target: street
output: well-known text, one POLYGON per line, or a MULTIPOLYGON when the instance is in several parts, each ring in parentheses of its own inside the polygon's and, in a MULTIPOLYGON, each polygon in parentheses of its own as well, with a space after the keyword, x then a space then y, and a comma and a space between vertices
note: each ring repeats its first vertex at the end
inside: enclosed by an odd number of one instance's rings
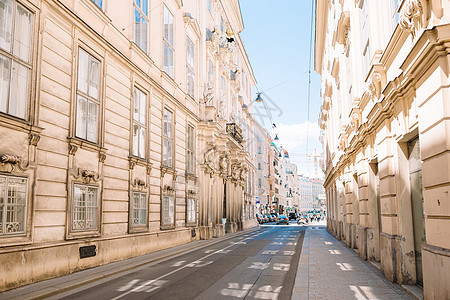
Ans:
POLYGON ((146 265, 108 279, 54 296, 52 299, 201 299, 227 299, 231 297, 239 299, 291 299, 305 228, 300 226, 292 225, 288 226, 284 225, 272 226, 266 225, 255 231, 216 243, 167 260, 146 265))

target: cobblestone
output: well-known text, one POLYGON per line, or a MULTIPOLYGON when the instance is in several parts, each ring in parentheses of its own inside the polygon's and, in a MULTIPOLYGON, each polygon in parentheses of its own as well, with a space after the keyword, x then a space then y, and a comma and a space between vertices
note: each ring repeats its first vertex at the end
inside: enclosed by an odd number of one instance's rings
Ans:
POLYGON ((345 246, 326 231, 325 226, 319 226, 315 225, 308 228, 306 231, 295 284, 293 292, 292 299, 308 299, 312 300, 327 299, 396 299, 415 299, 398 286, 388 281, 376 270, 358 256, 356 252, 350 249, 345 246))

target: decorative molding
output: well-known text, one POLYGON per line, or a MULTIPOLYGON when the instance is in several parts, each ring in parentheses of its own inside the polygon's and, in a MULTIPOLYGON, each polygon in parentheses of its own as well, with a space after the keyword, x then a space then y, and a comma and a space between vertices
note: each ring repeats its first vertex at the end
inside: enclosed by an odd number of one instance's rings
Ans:
POLYGON ((382 78, 380 73, 378 72, 373 72, 368 83, 368 85, 367 87, 369 95, 372 100, 377 101, 381 96, 381 91, 382 93, 381 86, 381 80, 382 78))
POLYGON ((399 27, 403 30, 411 34, 413 39, 417 34, 420 31, 426 28, 428 19, 428 5, 427 0, 405 0, 402 6, 400 13, 399 27))
POLYGON ((198 193, 193 190, 188 190, 187 193, 187 197, 192 198, 197 198, 198 193))
POLYGON ((144 189, 146 189, 148 187, 145 181, 146 180, 138 179, 140 178, 135 178, 134 181, 132 181, 131 185, 135 188, 136 188, 141 191, 144 189))
POLYGON ((161 178, 163 178, 166 174, 170 174, 174 176, 175 179, 173 180, 176 180, 176 171, 170 167, 165 166, 161 166, 160 168, 161 172, 161 178))
POLYGON ((69 155, 70 155, 74 156, 76 153, 78 149, 78 146, 70 143, 68 145, 69 151, 69 155))
POLYGON ((99 159, 99 162, 104 163, 104 162, 106 159, 106 154, 101 152, 100 151, 98 155, 99 159))
POLYGON ((162 195, 166 195, 173 196, 175 194, 175 190, 172 186, 166 185, 164 185, 162 193, 164 194, 162 195))
POLYGON ((217 148, 216 146, 212 146, 205 152, 204 156, 204 160, 205 172, 210 174, 211 177, 215 172, 216 168, 216 160, 217 148))
POLYGON ((3 153, 5 154, 0 154, 0 160, 1 166, 0 170, 4 169, 5 172, 12 173, 16 168, 17 167, 20 171, 24 172, 24 171, 28 170, 29 166, 28 162, 25 161, 20 157, 16 155, 3 153), (9 170, 5 167, 10 166, 9 170))
POLYGON ((36 146, 37 146, 37 145, 40 140, 40 135, 35 133, 30 133, 29 136, 29 145, 36 146))
POLYGON ((92 170, 83 169, 79 168, 77 168, 71 171, 70 173, 74 179, 78 179, 81 178, 83 182, 87 184, 91 183, 91 181, 96 182, 98 182, 100 178, 100 175, 96 172, 92 170))

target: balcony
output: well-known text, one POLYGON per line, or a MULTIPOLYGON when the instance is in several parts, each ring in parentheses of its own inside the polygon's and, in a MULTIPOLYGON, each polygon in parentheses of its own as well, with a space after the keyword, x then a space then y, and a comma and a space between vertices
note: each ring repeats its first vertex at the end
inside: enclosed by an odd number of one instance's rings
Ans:
POLYGON ((240 144, 244 141, 243 140, 242 129, 235 123, 227 123, 226 126, 226 132, 236 141, 240 144))

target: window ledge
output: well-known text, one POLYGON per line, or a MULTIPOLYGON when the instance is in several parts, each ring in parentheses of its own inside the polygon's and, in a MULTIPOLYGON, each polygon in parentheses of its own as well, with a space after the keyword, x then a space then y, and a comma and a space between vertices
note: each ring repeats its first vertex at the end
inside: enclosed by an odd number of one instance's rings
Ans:
POLYGON ((176 228, 175 225, 171 224, 169 225, 162 225, 160 226, 160 230, 172 230, 176 228))
POLYGON ((44 130, 44 128, 37 126, 33 125, 29 122, 23 119, 9 115, 5 113, 0 112, 0 123, 2 127, 6 127, 24 132, 34 132, 39 134, 40 133, 44 130))
POLYGON ((105 153, 107 149, 100 146, 99 144, 82 139, 78 137, 68 137, 69 145, 70 146, 80 148, 97 152, 101 153, 105 153))
POLYGON ((89 238, 100 237, 101 235, 102 234, 98 231, 93 231, 89 232, 87 231, 84 231, 80 232, 69 232, 66 236, 66 240, 71 240, 85 238, 89 238))
POLYGON ((129 228, 129 232, 130 234, 139 233, 145 233, 149 231, 148 225, 139 226, 135 225, 136 226, 130 226, 129 228))
POLYGON ((21 246, 30 245, 32 244, 32 240, 30 236, 25 233, 17 233, 19 234, 13 235, 9 234, 0 236, 0 248, 2 247, 21 246))

